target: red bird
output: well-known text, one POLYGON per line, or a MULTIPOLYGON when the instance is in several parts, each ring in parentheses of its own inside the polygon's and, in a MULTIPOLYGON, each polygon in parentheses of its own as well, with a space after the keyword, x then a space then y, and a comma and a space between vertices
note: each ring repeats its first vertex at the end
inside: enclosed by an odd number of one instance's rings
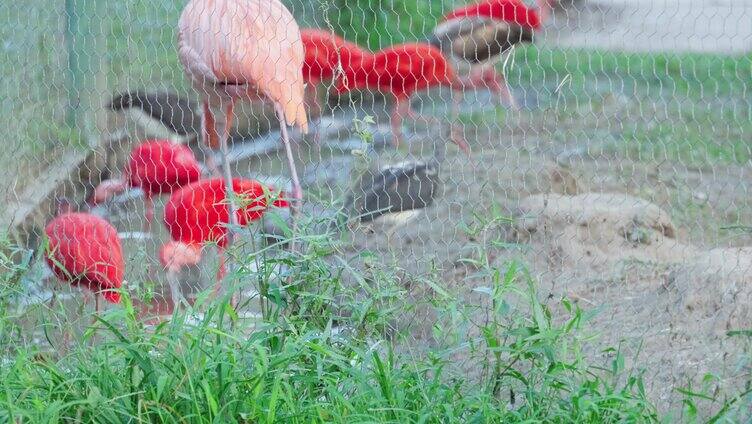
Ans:
POLYGON ((103 202, 115 195, 124 192, 128 187, 141 188, 144 194, 146 213, 145 229, 149 232, 154 213, 153 196, 170 193, 185 185, 197 181, 201 175, 200 166, 193 153, 188 147, 165 140, 150 140, 137 145, 131 153, 122 178, 118 180, 107 180, 103 182, 96 188, 90 203, 97 204, 103 202))
POLYGON ((305 51, 305 59, 303 65, 303 79, 307 84, 306 91, 307 103, 315 108, 313 115, 321 115, 321 107, 318 99, 317 88, 319 84, 333 80, 339 72, 346 72, 358 64, 362 59, 371 55, 367 50, 356 44, 345 40, 332 32, 324 30, 311 28, 301 30, 301 38, 305 51))
POLYGON ((104 219, 85 213, 65 213, 51 220, 45 229, 49 244, 45 259, 58 278, 71 284, 85 287, 95 293, 96 308, 98 312, 100 293, 109 303, 120 303, 121 294, 117 291, 122 285, 124 273, 124 264, 121 245, 116 229, 104 219))
MULTIPOLYGON (((164 245, 159 253, 162 263, 171 271, 178 271, 182 265, 196 264, 200 259, 200 246, 208 242, 216 242, 220 250, 220 267, 217 277, 216 292, 225 271, 223 250, 228 245, 227 228, 229 220, 224 179, 220 178, 213 178, 192 183, 173 193, 165 206, 164 221, 173 241, 164 245)), ((233 178, 233 192, 242 199, 238 202, 241 207, 236 211, 238 225, 245 226, 261 218, 268 207, 270 189, 255 180, 233 178)), ((289 207, 289 203, 280 196, 271 203, 273 207, 289 207)))
MULTIPOLYGON (((410 98, 414 93, 436 86, 447 86, 457 91, 464 84, 457 77, 451 65, 437 48, 425 43, 408 43, 393 46, 379 51, 361 61, 360 66, 350 68, 335 86, 336 93, 340 94, 356 89, 368 89, 390 94, 394 97, 396 103, 391 116, 392 132, 395 146, 399 146, 402 139, 401 124, 404 116, 419 118, 410 107, 410 98)), ((453 122, 452 133, 452 141, 464 151, 469 153, 469 148, 466 142, 458 133, 453 122)), ((433 119, 423 118, 428 121, 433 119)))
POLYGON ((470 65, 470 85, 474 87, 484 86, 491 90, 509 103, 513 108, 517 107, 503 74, 498 74, 494 69, 495 63, 501 59, 501 55, 517 44, 533 41, 534 32, 540 29, 543 21, 549 16, 553 0, 537 0, 538 9, 531 9, 521 0, 486 0, 456 9, 446 15, 436 28, 430 43, 442 49, 444 53, 460 62, 470 65))

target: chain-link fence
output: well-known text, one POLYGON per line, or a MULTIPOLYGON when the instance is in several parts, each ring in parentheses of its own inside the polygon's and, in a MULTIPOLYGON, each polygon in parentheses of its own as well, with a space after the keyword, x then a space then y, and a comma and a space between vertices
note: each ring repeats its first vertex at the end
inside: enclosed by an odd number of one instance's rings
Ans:
MULTIPOLYGON (((593 362, 626 357, 627 376, 645 369, 645 393, 661 412, 681 411, 688 393, 701 393, 716 404, 706 414, 717 413, 727 396, 749 385, 747 339, 733 331, 749 329, 752 318, 752 211, 748 186, 752 179, 752 3, 745 1, 542 0, 538 2, 490 1, 479 7, 449 0, 329 1, 283 1, 291 14, 271 0, 157 1, 31 0, 20 6, 7 1, 0 9, 4 62, 0 124, 7 131, 0 175, 8 255, 22 267, 11 299, 14 320, 30 332, 24 343, 43 345, 50 330, 35 306, 59 300, 65 317, 85 322, 81 290, 58 283, 82 273, 62 252, 78 242, 107 253, 80 253, 97 263, 119 260, 114 244, 122 244, 123 276, 111 268, 75 281, 94 290, 122 284, 145 320, 169 315, 182 300, 190 304, 221 281, 278 278, 278 292, 251 284, 243 293, 245 314, 252 316, 295 283, 286 274, 292 267, 322 279, 305 263, 321 257, 351 283, 363 284, 359 298, 398 308, 386 327, 409 335, 411 354, 425 352, 445 341, 441 332, 483 338, 482 325, 457 325, 458 316, 473 324, 487 320, 494 275, 524 267, 554 323, 563 321, 573 304, 587 312, 586 332, 599 336, 582 353, 593 362), (70 209, 105 219, 118 233, 96 242, 98 220, 45 225, 70 209), (374 300, 375 286, 390 292, 384 280, 394 284, 402 302, 374 300), (235 179, 232 201, 225 201, 228 175, 235 179), (228 210, 240 209, 227 232, 228 210), (284 137, 289 138, 294 167, 288 161, 284 137), (293 167, 303 196, 298 201, 293 167), (281 132, 279 118, 291 125, 281 132), (62 229, 63 224, 90 230, 62 229)), ((485 369, 458 348, 455 365, 472 378, 485 369)))

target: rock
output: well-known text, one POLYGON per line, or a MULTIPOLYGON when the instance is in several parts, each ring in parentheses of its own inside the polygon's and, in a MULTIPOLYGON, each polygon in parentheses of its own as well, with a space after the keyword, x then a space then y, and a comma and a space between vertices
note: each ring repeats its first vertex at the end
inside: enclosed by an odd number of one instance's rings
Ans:
POLYGON ((676 229, 667 213, 656 205, 641 199, 624 194, 588 193, 574 196, 551 194, 534 195, 522 200, 516 213, 517 219, 513 226, 513 232, 518 241, 527 242, 548 250, 555 263, 577 267, 587 266, 597 268, 609 267, 621 261, 628 260, 673 263, 679 262, 692 255, 693 249, 675 240, 676 229))

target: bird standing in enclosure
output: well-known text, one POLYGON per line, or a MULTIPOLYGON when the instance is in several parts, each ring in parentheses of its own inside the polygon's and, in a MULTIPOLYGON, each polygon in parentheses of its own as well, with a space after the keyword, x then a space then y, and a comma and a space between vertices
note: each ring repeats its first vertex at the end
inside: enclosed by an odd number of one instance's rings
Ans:
MULTIPOLYGON (((230 220, 226 205, 227 199, 224 179, 214 178, 200 181, 184 187, 172 194, 164 209, 164 221, 172 240, 163 246, 160 252, 160 258, 165 266, 174 273, 185 265, 195 265, 200 259, 200 247, 207 242, 216 242, 220 256, 220 265, 216 278, 215 293, 219 292, 221 281, 225 274, 226 267, 224 251, 228 245, 228 224, 230 220)), ((234 178, 232 191, 240 197, 241 207, 236 212, 235 220, 243 227, 260 219, 270 205, 283 208, 290 206, 282 193, 274 199, 268 198, 272 190, 255 180, 234 178)), ((176 288, 172 287, 172 291, 176 294, 176 288)))
MULTIPOLYGON (((357 44, 347 41, 330 31, 312 28, 301 30, 301 37, 305 50, 305 59, 303 67, 303 77, 306 84, 306 93, 307 103, 312 110, 311 116, 320 116, 322 111, 317 90, 319 84, 331 82, 340 73, 352 72, 353 66, 357 66, 363 58, 368 57, 372 54, 357 44)), ((318 130, 315 135, 318 139, 318 130)))
MULTIPOLYGON (((228 132, 232 122, 235 102, 239 99, 248 99, 262 96, 273 102, 278 119, 292 179, 294 204, 292 205, 293 225, 302 199, 302 192, 287 131, 287 125, 297 125, 305 134, 308 125, 304 102, 304 85, 302 75, 304 51, 298 26, 292 15, 279 0, 192 0, 187 4, 179 19, 178 40, 179 56, 187 74, 203 98, 203 123, 204 141, 212 148, 220 147, 224 161, 224 175, 231 220, 235 220, 232 179, 227 148, 228 132), (214 114, 214 108, 224 109, 224 122, 219 126, 214 114)), ((228 234, 226 240, 231 243, 232 234, 228 234)))
POLYGON ((432 204, 439 194, 441 183, 439 176, 440 167, 444 160, 446 152, 446 142, 439 141, 434 144, 432 156, 426 160, 407 161, 382 167, 377 171, 368 170, 362 175, 344 203, 350 210, 350 215, 362 223, 367 223, 388 216, 394 225, 387 231, 387 240, 391 240, 391 235, 396 229, 410 221, 432 204))
POLYGON ((119 303, 121 296, 117 290, 122 286, 124 275, 124 264, 121 244, 116 229, 104 219, 87 213, 65 212, 50 221, 44 229, 49 242, 45 257, 47 263, 58 278, 75 286, 81 286, 95 292, 95 310, 99 312, 99 295, 111 303, 119 303))
POLYGON ((445 16, 435 29, 429 42, 439 48, 458 63, 468 64, 470 68, 469 79, 473 87, 486 87, 514 108, 518 107, 503 73, 497 73, 494 67, 502 59, 502 54, 518 44, 532 42, 535 31, 540 29, 543 21, 550 15, 552 0, 537 0, 538 10, 530 8, 521 0, 487 0, 455 9, 445 16))
MULTIPOLYGON (((391 115, 391 123, 394 146, 399 146, 403 138, 401 126, 405 116, 415 119, 421 119, 427 122, 435 122, 435 119, 417 115, 410 106, 410 98, 414 93, 436 86, 446 86, 458 91, 464 84, 458 79, 451 65, 437 48, 425 43, 406 43, 383 49, 360 61, 360 65, 351 67, 339 80, 335 89, 338 95, 356 89, 369 89, 392 95, 396 102, 391 115)), ((462 136, 455 118, 452 123, 451 140, 467 153, 469 153, 469 146, 462 136)))
POLYGON ((170 193, 183 186, 199 180, 201 174, 199 164, 193 153, 188 147, 165 140, 149 140, 138 145, 132 150, 121 179, 103 181, 95 190, 90 202, 94 204, 105 202, 113 196, 121 193, 130 187, 142 188, 144 194, 145 212, 144 231, 150 233, 154 214, 153 197, 158 195, 170 193))

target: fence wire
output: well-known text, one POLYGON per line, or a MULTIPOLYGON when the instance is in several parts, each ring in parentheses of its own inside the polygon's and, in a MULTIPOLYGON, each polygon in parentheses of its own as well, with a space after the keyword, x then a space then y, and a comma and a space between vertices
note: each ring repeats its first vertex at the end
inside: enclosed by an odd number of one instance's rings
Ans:
MULTIPOLYGON (((83 261, 117 261, 116 242, 122 245, 123 276, 109 268, 85 277, 121 287, 157 315, 168 315, 180 297, 191 300, 229 274, 246 278, 305 265, 273 260, 291 248, 301 252, 323 243, 363 273, 381 263, 414 308, 404 310, 393 327, 409 330, 417 352, 440 343, 438 311, 424 306, 445 296, 469 310, 469 322, 481 322, 487 311, 487 269, 507 270, 512 262, 526 268, 555 319, 568 313, 558 300, 564 298, 593 313, 587 328, 599 337, 586 355, 603 359, 605 346, 618 346, 635 367, 653 370, 646 378, 647 391, 663 411, 682 407, 679 388, 713 373, 724 388, 744 387, 750 375, 743 342, 726 333, 749 328, 752 273, 752 216, 749 187, 752 180, 752 56, 752 3, 744 2, 577 0, 528 3, 510 1, 474 10, 461 1, 286 0, 284 9, 269 1, 182 1, 153 0, 30 2, 21 8, 7 2, 0 7, 4 60, 0 122, 6 133, 0 176, 4 201, 3 226, 16 261, 29 264, 14 301, 24 312, 56 295, 74 316, 84 292, 58 282, 75 276, 70 264, 44 262, 44 250, 82 241, 91 249, 97 236, 46 225, 66 209, 94 215, 105 221, 78 221, 85 228, 112 224, 118 235, 102 242, 108 258, 85 253, 83 261), (286 122, 303 201, 298 203, 275 104, 286 122), (229 105, 236 101, 225 153, 220 149, 229 105), (225 201, 225 157, 234 181, 232 202, 225 201), (229 206, 240 210, 231 228, 232 246, 226 228, 229 206), (425 281, 441 282, 439 292, 425 281)), ((480 369, 460 354, 457 363, 471 376, 480 369)), ((40 333, 40 323, 19 312, 27 326, 40 333)), ((246 306, 249 314, 264 306, 261 301, 246 306)), ((258 300, 258 286, 243 295, 258 300)))

